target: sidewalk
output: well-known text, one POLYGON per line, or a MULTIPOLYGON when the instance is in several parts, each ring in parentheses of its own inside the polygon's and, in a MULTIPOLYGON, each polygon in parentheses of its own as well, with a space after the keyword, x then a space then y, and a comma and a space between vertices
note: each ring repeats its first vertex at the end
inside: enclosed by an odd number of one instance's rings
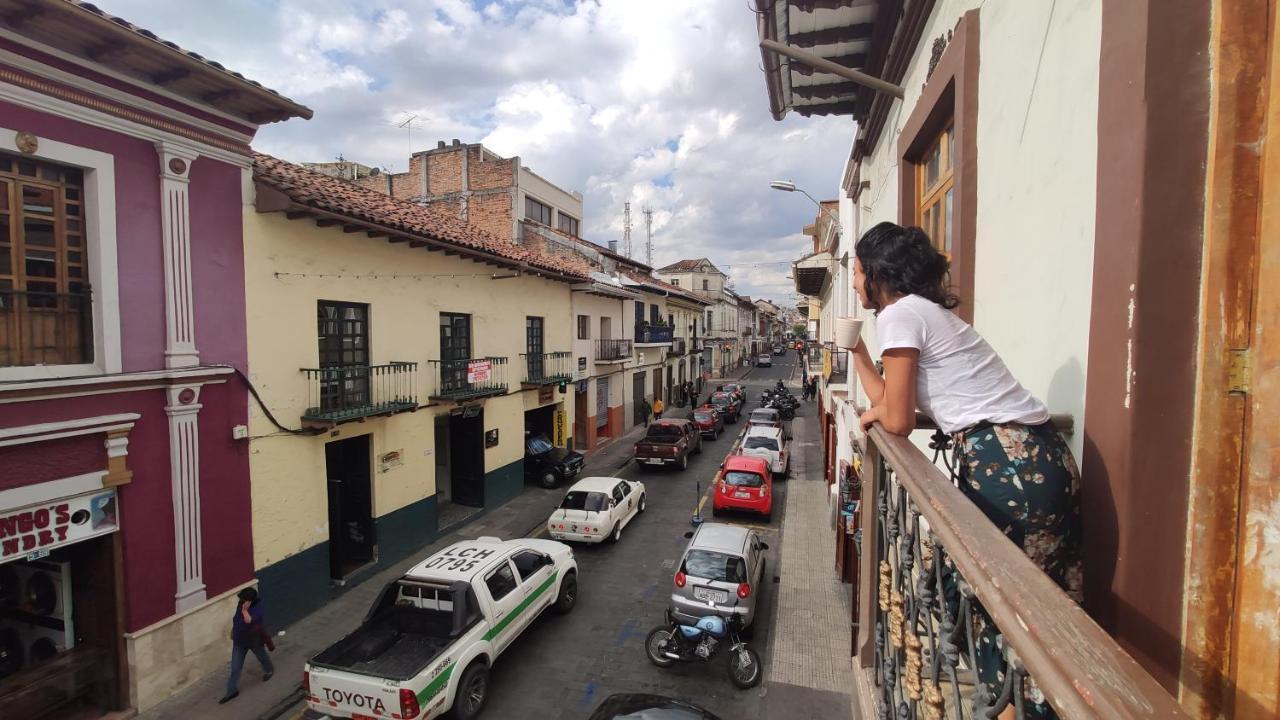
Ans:
MULTIPOLYGON (((835 531, 829 522, 828 487, 823 478, 822 459, 816 419, 810 414, 795 419, 793 454, 793 477, 788 481, 783 522, 776 618, 773 635, 773 658, 767 669, 766 680, 847 695, 853 705, 849 681, 850 651, 849 628, 851 593, 834 571, 835 531)), ((805 408, 813 412, 814 403, 806 403, 805 408)))
MULTIPOLYGON (((523 493, 502 506, 482 513, 396 564, 370 577, 316 611, 288 627, 283 635, 276 638, 276 651, 271 654, 277 677, 265 684, 256 658, 248 657, 241 678, 238 698, 224 705, 215 702, 225 693, 227 669, 205 676, 159 705, 139 715, 140 720, 251 720, 274 717, 301 699, 301 680, 305 661, 355 628, 383 587, 425 557, 459 540, 491 535, 506 539, 526 536, 541 526, 563 496, 563 488, 548 491, 529 484, 523 493)), ((587 459, 582 475, 612 475, 631 459, 634 443, 645 430, 643 425, 626 433, 587 459)), ((674 416, 684 417, 688 409, 674 409, 674 416)))

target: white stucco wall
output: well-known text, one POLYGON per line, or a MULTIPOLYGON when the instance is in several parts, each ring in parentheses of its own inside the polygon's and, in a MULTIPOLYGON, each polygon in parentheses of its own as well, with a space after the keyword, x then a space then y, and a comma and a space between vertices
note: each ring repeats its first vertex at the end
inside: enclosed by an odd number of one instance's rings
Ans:
MULTIPOLYGON (((980 5, 977 146, 977 238, 975 252, 974 326, 1001 355, 1016 377, 1055 412, 1073 414, 1076 428, 1082 428, 1091 294, 1096 182, 1098 63, 1101 23, 1101 0, 1054 4, 1008 0, 941 0, 928 22, 915 57, 904 79, 905 98, 893 105, 874 153, 864 161, 861 177, 871 183, 859 199, 855 220, 861 231, 883 220, 898 221, 898 172, 910 170, 899 166, 898 141, 902 126, 921 95, 932 41, 953 27, 965 12, 980 5)), ((1069 440, 1078 460, 1081 456, 1082 436, 1078 432, 1069 440)), ((874 347, 874 328, 867 328, 863 337, 874 347)))

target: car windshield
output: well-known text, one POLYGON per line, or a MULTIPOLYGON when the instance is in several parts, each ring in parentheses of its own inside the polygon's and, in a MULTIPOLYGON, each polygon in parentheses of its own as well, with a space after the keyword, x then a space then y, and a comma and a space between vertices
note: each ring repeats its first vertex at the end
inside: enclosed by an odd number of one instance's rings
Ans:
POLYGON ((711 402, 716 405, 728 405, 732 403, 731 399, 726 395, 719 394, 712 397, 711 402))
POLYGON ((722 477, 723 482, 730 486, 743 487, 760 487, 764 485, 764 481, 762 476, 756 473, 740 471, 730 471, 725 473, 722 477))
POLYGON ((694 412, 694 418, 699 422, 709 422, 713 421, 713 417, 710 413, 704 412, 694 412))
POLYGON ((779 448, 776 438, 765 436, 749 436, 744 440, 743 449, 764 449, 778 452, 779 448))
POLYGON ((590 511, 602 511, 606 509, 608 498, 606 494, 598 492, 570 491, 565 497, 560 506, 561 509, 568 509, 590 511))
POLYGON ((713 581, 737 583, 746 582, 746 564, 742 558, 717 552, 694 549, 689 552, 685 559, 683 571, 688 575, 713 581))
POLYGON ((750 423, 755 424, 764 424, 777 422, 777 416, 771 413, 767 413, 753 412, 750 418, 750 423))
POLYGON ((537 435, 529 438, 528 443, 528 450, 530 454, 538 455, 555 448, 546 436, 537 435))

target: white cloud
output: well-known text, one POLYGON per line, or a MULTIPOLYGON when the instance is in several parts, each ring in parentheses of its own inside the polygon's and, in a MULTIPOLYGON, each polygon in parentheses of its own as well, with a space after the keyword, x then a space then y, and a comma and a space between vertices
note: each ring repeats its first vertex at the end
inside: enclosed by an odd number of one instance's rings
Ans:
POLYGON ((437 139, 481 141, 502 155, 520 155, 524 164, 557 184, 585 194, 584 234, 601 243, 621 238, 623 202, 632 201, 635 246, 643 245, 642 205, 654 208, 654 263, 704 255, 731 269, 740 292, 780 299, 792 291, 786 263, 805 251, 799 228, 813 220, 816 209, 801 196, 769 190, 770 179, 789 178, 819 197, 834 197, 854 125, 846 118, 789 118, 780 124, 770 118, 755 37, 755 18, 744 3, 719 0, 245 0, 157 3, 150 0, 99 0, 102 7, 313 107, 315 119, 268 126, 261 131, 255 147, 293 161, 324 160, 338 155, 402 171, 409 155, 409 131, 394 126, 413 114, 413 148, 433 147, 437 139))

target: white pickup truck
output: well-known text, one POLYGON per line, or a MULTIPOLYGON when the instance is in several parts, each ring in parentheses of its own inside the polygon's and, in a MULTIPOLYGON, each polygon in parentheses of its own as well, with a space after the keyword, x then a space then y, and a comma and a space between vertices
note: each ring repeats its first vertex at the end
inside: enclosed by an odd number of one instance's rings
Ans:
POLYGON ((489 668, 499 655, 548 607, 561 614, 571 611, 577 598, 577 566, 570 547, 557 541, 530 539, 504 541, 492 536, 459 542, 421 562, 383 590, 359 628, 311 659, 305 667, 304 690, 309 708, 332 717, 364 719, 387 718, 402 720, 437 717, 452 709, 459 720, 471 720, 481 713, 487 694, 489 668))

